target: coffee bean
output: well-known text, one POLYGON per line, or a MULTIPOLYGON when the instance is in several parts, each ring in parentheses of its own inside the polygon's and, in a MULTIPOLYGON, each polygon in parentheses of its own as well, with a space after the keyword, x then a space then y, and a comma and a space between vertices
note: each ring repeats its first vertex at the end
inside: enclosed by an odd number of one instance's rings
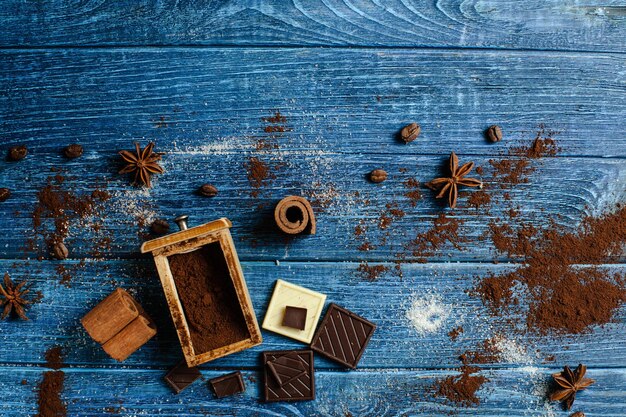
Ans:
POLYGON ((83 153, 83 147, 79 144, 72 144, 64 148, 63 152, 66 158, 70 158, 71 159, 80 157, 83 153))
POLYGON ((60 260, 64 260, 68 258, 69 252, 66 246, 61 242, 59 242, 54 245, 52 249, 52 253, 54 257, 60 260))
POLYGON ((8 154, 8 159, 12 161, 17 161, 21 160, 25 158, 28 152, 27 147, 23 145, 19 146, 15 146, 10 148, 8 154))
POLYGON ((155 235, 163 235, 169 233, 170 227, 169 223, 165 220, 161 219, 157 219, 151 224, 150 228, 151 232, 155 235))
POLYGON ((487 138, 492 142, 497 142, 501 140, 503 136, 502 131, 500 127, 496 125, 492 125, 487 129, 486 134, 487 138))
POLYGON ((215 197, 218 193, 218 192, 217 188, 209 184, 204 184, 198 189, 198 193, 203 196, 208 197, 215 197))
POLYGON ((10 197, 11 193, 9 189, 7 188, 0 188, 0 202, 4 202, 5 201, 10 197))
POLYGON ((377 169, 372 171, 369 175, 370 181, 374 183, 380 183, 386 180, 387 178, 387 172, 381 169, 377 169))
POLYGON ((421 128, 417 123, 412 123, 404 127, 403 127, 400 133, 400 136, 403 142, 407 143, 407 144, 415 140, 420 134, 421 128))

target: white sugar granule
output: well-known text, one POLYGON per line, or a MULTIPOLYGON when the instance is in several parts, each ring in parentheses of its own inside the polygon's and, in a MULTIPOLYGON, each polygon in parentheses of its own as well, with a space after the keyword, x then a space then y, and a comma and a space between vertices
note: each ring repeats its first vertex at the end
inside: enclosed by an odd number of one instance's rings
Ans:
POLYGON ((179 147, 176 141, 173 144, 173 150, 169 153, 181 153, 186 156, 191 155, 226 155, 243 151, 250 151, 254 150, 254 142, 238 136, 229 136, 210 140, 208 138, 206 144, 195 146, 187 146, 179 147))
POLYGON ((495 346, 499 353, 499 358, 501 362, 505 362, 519 364, 529 364, 534 362, 532 356, 528 353, 527 349, 515 340, 502 337, 495 337, 495 346))
POLYGON ((406 317, 410 322, 415 331, 419 334, 422 335, 438 331, 447 320, 451 311, 451 306, 445 305, 439 296, 431 295, 426 297, 414 299, 406 312, 406 317))
POLYGON ((133 217, 136 221, 141 221, 145 224, 149 224, 153 222, 157 216, 157 214, 153 207, 152 199, 150 189, 143 187, 135 190, 125 191, 117 191, 112 193, 113 208, 126 214, 133 217))

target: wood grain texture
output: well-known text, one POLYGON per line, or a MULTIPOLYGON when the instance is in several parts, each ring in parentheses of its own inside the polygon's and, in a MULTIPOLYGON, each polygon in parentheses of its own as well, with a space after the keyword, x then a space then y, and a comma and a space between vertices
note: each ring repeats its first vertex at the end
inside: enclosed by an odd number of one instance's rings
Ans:
POLYGON ((502 149, 483 140, 483 131, 493 123, 501 124, 506 138, 502 145, 534 138, 540 124, 558 132, 564 146, 563 155, 625 157, 624 134, 626 79, 623 72, 626 56, 613 54, 527 53, 518 52, 315 49, 248 49, 244 48, 194 49, 128 49, 3 51, 0 55, 0 136, 5 144, 26 143, 36 152, 58 153, 58 148, 69 142, 88 144, 101 152, 88 157, 112 157, 114 151, 131 146, 132 140, 158 140, 167 150, 222 153, 240 152, 254 147, 254 139, 282 133, 279 139, 289 152, 347 153, 364 154, 447 154, 452 150, 462 154, 498 154, 502 149), (421 138, 407 146, 395 138, 401 127, 414 120, 422 125, 421 138), (287 117, 282 132, 265 133, 273 124, 262 121, 278 110, 287 117))
MULTIPOLYGON (((101 255, 106 258, 137 258, 142 240, 139 235, 148 228, 138 226, 138 219, 172 218, 182 213, 190 214, 190 225, 196 225, 227 216, 233 223, 232 232, 240 258, 244 260, 347 260, 394 261, 400 252, 407 261, 418 259, 406 247, 417 235, 430 229, 435 218, 443 211, 463 221, 459 234, 470 241, 455 248, 449 243, 425 257, 432 261, 504 261, 507 257, 495 253, 490 238, 476 246, 475 241, 488 231, 490 222, 499 220, 512 207, 520 212, 515 221, 524 221, 537 226, 546 225, 551 218, 572 230, 585 214, 597 214, 614 209, 615 203, 623 200, 626 166, 623 159, 577 158, 547 158, 532 162, 536 169, 527 183, 503 190, 492 189, 494 204, 490 210, 468 207, 467 199, 473 191, 462 191, 458 208, 453 211, 447 209, 431 190, 421 187, 423 199, 412 205, 405 182, 414 177, 423 183, 437 176, 446 156, 388 155, 355 155, 331 152, 320 155, 316 150, 257 154, 253 149, 225 155, 172 150, 167 145, 159 148, 168 151, 164 163, 167 173, 156 177, 153 190, 137 189, 115 171, 115 143, 86 144, 86 156, 69 163, 56 153, 40 153, 37 147, 41 140, 33 145, 33 155, 20 163, 0 162, 3 186, 13 190, 13 197, 0 205, 0 214, 11 221, 0 222, 0 257, 7 258, 35 257, 37 252, 23 251, 33 234, 32 214, 38 190, 45 186, 50 167, 63 167, 66 177, 65 188, 81 193, 91 191, 96 183, 105 184, 113 196, 101 213, 102 228, 97 234, 75 221, 67 241, 71 258, 92 257, 95 247, 92 236, 113 236, 110 248, 101 255), (317 235, 290 237, 280 233, 273 221, 274 205, 288 194, 306 195, 316 204, 317 235), (255 155, 272 165, 285 164, 276 174, 276 178, 259 190, 250 185, 245 166, 249 157, 255 155), (391 178, 378 186, 367 181, 366 174, 376 167, 385 167, 391 178), (389 215, 388 202, 395 202, 405 215, 381 229, 381 218, 389 215), (193 193, 203 182, 211 182, 220 190, 217 197, 206 199, 193 193), (361 236, 355 236, 355 228, 360 225, 368 230, 361 236), (359 250, 364 241, 372 243, 370 251, 359 250), (510 193, 511 201, 505 201, 501 195, 510 193), (30 176, 43 168, 41 175, 30 176)), ((470 159, 486 169, 482 179, 492 181, 488 160, 496 157, 471 157, 460 153, 461 162, 470 159)), ((48 256, 43 240, 37 239, 42 245, 39 253, 48 256)), ((249 143, 244 139, 237 139, 235 146, 249 143)), ((52 221, 43 222, 51 228, 52 221)))
MULTIPOLYGON (((467 295, 475 276, 517 267, 495 252, 488 241, 475 244, 490 223, 513 207, 521 219, 541 227, 551 218, 571 230, 585 214, 599 214, 625 200, 626 8, 618 0, 505 2, 488 0, 290 1, 50 1, 6 0, 0 9, 0 153, 15 144, 27 144, 31 154, 18 164, 0 160, 0 187, 10 187, 14 195, 0 206, 0 268, 18 281, 28 278, 45 297, 29 311, 31 321, 0 320, 0 415, 35 415, 36 386, 42 376, 45 350, 56 344, 64 347, 67 379, 63 395, 71 416, 145 415, 374 416, 411 415, 558 416, 557 405, 544 403, 547 376, 564 364, 586 363, 597 384, 580 395, 574 407, 597 416, 625 416, 626 309, 621 308, 612 323, 586 334, 566 337, 507 336, 509 350, 500 362, 481 367, 490 380, 479 393, 483 404, 477 409, 455 409, 426 395, 435 378, 455 373, 459 355, 498 331, 479 300, 467 295), (264 331, 264 345, 204 365, 204 379, 243 368, 249 390, 242 396, 216 402, 203 381, 175 397, 161 380, 167 369, 183 358, 152 259, 138 254, 144 231, 137 222, 189 213, 192 225, 225 216, 234 222, 232 231, 258 319, 264 317, 274 280, 278 278, 327 294, 329 299, 375 322, 378 327, 357 371, 345 372, 328 359, 316 357, 317 401, 298 404, 259 403, 259 352, 304 347, 301 343, 264 331), (535 160, 528 183, 505 189, 490 188, 498 203, 488 211, 467 208, 468 191, 452 215, 465 221, 460 233, 475 242, 457 249, 447 246, 427 257, 429 264, 402 264, 403 278, 387 272, 372 282, 356 273, 362 260, 392 268, 397 254, 441 212, 451 213, 422 187, 424 198, 413 205, 405 195, 410 177, 423 183, 438 175, 450 150, 486 169, 481 179, 491 182, 490 159, 501 159, 512 147, 528 144, 541 128, 559 141, 559 157, 535 160), (62 167, 68 188, 80 193, 105 186, 114 197, 92 218, 71 222, 69 261, 32 260, 39 254, 25 249, 32 227, 30 213, 52 167, 62 167), (131 290, 155 321, 160 333, 121 365, 113 361, 86 335, 78 320, 118 285, 131 290), (117 173, 117 150, 131 147, 133 141, 156 140, 167 173, 157 177, 152 190, 134 188, 117 173), (277 233, 272 222, 273 206, 287 194, 305 195, 316 205, 317 235, 289 239, 277 233), (450 314, 436 333, 420 335, 405 315, 414 299, 437 297, 450 314), (268 164, 275 176, 256 189, 245 167, 253 156, 268 164), (406 147, 395 136, 403 125, 414 120, 422 125, 421 138, 406 147), (481 132, 493 122, 502 125, 506 138, 496 146, 485 141, 481 132), (378 226, 393 201, 407 214, 384 230, 378 226), (65 145, 77 142, 85 145, 84 157, 69 162, 59 154, 65 145), (377 186, 366 181, 366 174, 374 168, 386 168, 390 179, 377 186), (112 238, 111 246, 95 261, 92 236, 112 238), (217 197, 206 200, 193 192, 206 181, 220 189, 217 197), (364 225, 372 250, 362 252, 355 226, 364 225), (70 289, 60 283, 59 265, 64 265, 72 276, 70 289), (454 342, 446 333, 460 324, 466 331, 454 342), (278 110, 287 120, 268 121, 278 110), (97 234, 89 227, 100 220, 103 226, 97 234)), ((624 274, 624 257, 615 258, 606 269, 624 274)))
MULTIPOLYGON (((458 356, 487 338, 494 336, 499 327, 492 327, 493 322, 479 300, 465 294, 473 285, 473 277, 513 267, 509 265, 455 263, 406 265, 404 279, 388 275, 373 282, 364 281, 355 274, 357 263, 282 262, 279 266, 269 262, 243 262, 243 268, 257 317, 262 320, 266 312, 275 279, 279 278, 327 294, 327 303, 334 302, 376 323, 377 328, 359 364, 359 369, 377 368, 446 368, 459 366, 458 356), (439 302, 451 313, 435 333, 418 334, 405 315, 413 300, 434 297, 439 297, 439 302), (451 342, 447 333, 459 324, 466 330, 456 342, 451 342)), ((171 367, 183 356, 156 272, 149 261, 121 261, 90 262, 76 273, 69 288, 58 284, 59 278, 55 270, 56 262, 33 262, 27 264, 11 261, 1 262, 2 270, 9 270, 17 281, 27 277, 34 281, 34 290, 43 292, 45 298, 30 309, 30 322, 0 321, 0 364, 42 364, 44 352, 50 345, 59 344, 67 350, 66 363, 75 366, 88 366, 113 368, 138 367, 171 367), (78 322, 81 317, 117 286, 130 291, 153 319, 160 332, 121 365, 108 357, 88 336, 78 322)), ((616 321, 589 334, 556 338, 513 335, 508 343, 523 350, 517 355, 504 357, 503 361, 489 366, 496 367, 509 365, 536 366, 545 363, 548 356, 555 355, 555 364, 583 362, 590 366, 622 366, 626 353, 626 311, 622 310, 616 316, 616 321)), ((263 345, 205 364, 209 368, 248 368, 255 365, 259 354, 265 350, 282 350, 302 348, 303 344, 268 331, 263 331, 263 345)), ((316 365, 325 369, 337 369, 339 365, 320 357, 316 365)), ((624 266, 607 266, 612 272, 624 271, 624 266)))
MULTIPOLYGON (((265 403, 260 401, 260 382, 263 374, 253 371, 242 372, 246 386, 246 393, 221 400, 215 399, 205 381, 226 373, 226 371, 202 371, 203 378, 175 397, 162 379, 167 370, 65 368, 65 389, 62 397, 68 404, 68 415, 75 416, 145 415, 172 416, 271 416, 275 417, 338 416, 350 415, 368 417, 420 415, 499 416, 533 416, 568 415, 558 409, 558 404, 544 402, 546 380, 557 369, 535 368, 509 369, 484 372, 490 380, 478 394, 482 402, 480 408, 454 409, 441 400, 431 398, 427 393, 435 380, 453 374, 453 372, 406 370, 347 372, 340 373, 316 371, 317 400, 297 403, 265 403)), ((593 410, 587 415, 617 417, 626 413, 622 390, 614 388, 623 385, 626 375, 623 369, 592 369, 587 372, 598 383, 579 394, 574 405, 575 410, 593 410)), ((45 369, 32 367, 0 367, 0 390, 9 400, 0 403, 0 413, 4 415, 32 415, 37 413, 35 388, 45 369), (21 380, 27 380, 26 385, 21 385, 21 380)))
POLYGON ((615 0, 581 2, 570 0, 507 2, 492 0, 459 1, 455 0, 402 0, 374 1, 370 0, 258 1, 144 1, 60 1, 35 2, 26 0, 11 0, 3 2, 0 19, 4 24, 0 31, 0 46, 137 45, 194 45, 363 46, 497 48, 584 50, 624 52, 626 45, 625 29, 626 11, 623 2, 615 0))

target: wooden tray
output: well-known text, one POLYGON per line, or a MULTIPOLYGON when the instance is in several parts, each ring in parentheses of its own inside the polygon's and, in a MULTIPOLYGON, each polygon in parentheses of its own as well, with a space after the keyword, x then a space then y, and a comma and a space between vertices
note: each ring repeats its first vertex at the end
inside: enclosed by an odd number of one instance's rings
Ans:
POLYGON ((262 338, 241 267, 229 229, 232 225, 228 218, 221 219, 191 228, 179 231, 166 236, 145 242, 141 247, 141 253, 152 253, 165 295, 187 364, 191 367, 258 345, 262 342, 262 338), (199 354, 195 352, 190 331, 184 311, 168 261, 168 256, 188 252, 214 242, 219 243, 222 250, 250 337, 246 339, 199 354))

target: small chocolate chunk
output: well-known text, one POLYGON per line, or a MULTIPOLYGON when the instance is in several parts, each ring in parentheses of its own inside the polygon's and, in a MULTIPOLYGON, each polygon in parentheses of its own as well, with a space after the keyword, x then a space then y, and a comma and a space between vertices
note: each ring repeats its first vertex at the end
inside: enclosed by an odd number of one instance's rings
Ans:
POLYGON ((489 141, 494 142, 494 143, 499 141, 503 138, 503 134, 501 129, 500 127, 496 125, 491 125, 486 131, 486 136, 489 141))
POLYGON ((69 252, 67 248, 64 243, 60 242, 59 242, 55 244, 54 245, 52 249, 52 253, 55 258, 60 260, 64 260, 68 258, 69 252))
POLYGON ((215 197, 218 193, 218 192, 217 188, 212 185, 208 184, 204 184, 198 189, 198 193, 203 196, 206 197, 215 197))
POLYGON ((376 328, 376 325, 357 315, 333 303, 331 303, 324 318, 321 323, 311 343, 311 348, 327 357, 347 366, 354 369, 357 365, 370 339, 376 328))
POLYGON ((270 372, 281 387, 295 380, 306 373, 306 368, 296 353, 287 354, 267 363, 270 372))
POLYGON ((283 318, 282 325, 285 326, 301 330, 304 330, 306 326, 307 310, 306 308, 297 307, 291 306, 285 306, 285 313, 283 318))
POLYGON ((164 378, 170 387, 178 394, 190 385, 201 376, 200 372, 197 367, 188 367, 184 360, 179 363, 166 374, 164 378))
POLYGON ((209 380, 209 383, 213 390, 217 398, 222 398, 234 395, 245 391, 245 385, 241 373, 238 371, 209 380))
POLYGON ((7 188, 0 188, 0 202, 4 202, 5 201, 10 197, 11 193, 9 189, 7 188))
POLYGON ((63 154, 64 154, 66 158, 70 158, 71 159, 80 157, 83 153, 83 147, 79 144, 72 144, 63 149, 63 154))
POLYGON ((169 223, 166 220, 162 219, 157 219, 152 222, 152 223, 150 227, 150 230, 152 234, 157 235, 163 235, 169 233, 170 227, 169 223))
POLYGON ((377 170, 373 170, 369 175, 369 178, 371 182, 376 183, 380 183, 386 180, 387 178, 387 172, 381 169, 375 169, 377 170))
POLYGON ((400 132, 400 137, 403 142, 407 144, 415 140, 419 135, 421 131, 421 126, 416 123, 411 123, 402 128, 400 132))
POLYGON ((28 152, 28 150, 26 146, 22 145, 18 146, 15 146, 10 148, 8 154, 8 159, 12 161, 18 161, 23 159, 27 156, 28 152))
POLYGON ((287 401, 315 400, 315 385, 313 355, 313 351, 309 350, 295 350, 293 351, 275 351, 263 352, 262 356, 264 367, 264 398, 266 402, 287 401), (304 367, 305 371, 294 378, 288 378, 286 374, 288 366, 295 366, 291 360, 299 361, 298 369, 291 369, 289 372, 293 374, 300 372, 300 366, 304 367), (282 386, 273 373, 269 364, 271 361, 276 371, 278 363, 285 366, 278 371, 281 375, 280 380, 284 382, 282 386), (276 361, 285 356, 289 357, 290 361, 276 361))

